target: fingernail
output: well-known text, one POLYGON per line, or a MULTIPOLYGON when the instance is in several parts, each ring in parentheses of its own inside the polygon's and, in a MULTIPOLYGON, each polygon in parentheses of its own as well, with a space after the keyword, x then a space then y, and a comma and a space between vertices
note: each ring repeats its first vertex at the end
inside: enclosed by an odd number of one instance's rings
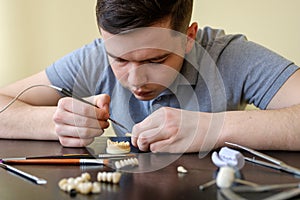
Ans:
POLYGON ((110 115, 111 114, 107 113, 106 112, 105 117, 106 120, 109 119, 110 115))

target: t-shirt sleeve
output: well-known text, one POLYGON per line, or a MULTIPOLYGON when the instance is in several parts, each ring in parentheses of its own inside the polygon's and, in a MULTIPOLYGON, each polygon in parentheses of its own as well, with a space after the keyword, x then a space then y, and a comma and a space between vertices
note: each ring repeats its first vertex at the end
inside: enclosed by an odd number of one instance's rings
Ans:
POLYGON ((230 98, 234 101, 244 102, 249 104, 253 104, 261 109, 266 109, 269 103, 277 92, 285 82, 299 67, 289 60, 266 48, 251 41, 247 41, 245 37, 241 37, 241 38, 231 41, 223 51, 219 58, 218 63, 219 68, 224 76, 230 78, 224 79, 225 85, 229 86, 226 91, 230 98))
POLYGON ((46 68, 46 73, 51 83, 52 84, 58 87, 65 88, 70 90, 81 96, 90 96, 99 93, 99 82, 105 77, 102 77, 105 70, 109 65, 105 51, 104 45, 102 44, 100 39, 98 39, 87 45, 86 45, 79 49, 72 52, 53 63, 52 65, 46 68))

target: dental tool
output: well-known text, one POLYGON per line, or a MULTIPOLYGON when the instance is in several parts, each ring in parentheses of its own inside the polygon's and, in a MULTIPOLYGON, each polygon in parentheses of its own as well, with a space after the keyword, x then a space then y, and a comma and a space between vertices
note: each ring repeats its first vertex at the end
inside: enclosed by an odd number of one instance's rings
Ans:
POLYGON ((236 144, 228 142, 225 142, 227 145, 241 149, 242 149, 250 153, 268 161, 270 162, 267 162, 263 161, 252 158, 245 157, 245 160, 249 162, 250 162, 263 166, 279 170, 295 175, 300 176, 300 169, 297 168, 289 165, 282 161, 265 154, 241 145, 236 144))

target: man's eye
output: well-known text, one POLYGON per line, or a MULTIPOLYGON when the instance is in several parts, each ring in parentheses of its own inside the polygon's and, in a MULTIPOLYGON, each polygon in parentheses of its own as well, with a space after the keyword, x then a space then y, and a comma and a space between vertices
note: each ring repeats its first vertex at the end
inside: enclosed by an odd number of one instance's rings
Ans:
POLYGON ((125 62, 125 60, 124 59, 116 58, 115 61, 118 62, 125 62))
POLYGON ((115 58, 114 61, 119 63, 122 64, 127 63, 129 61, 119 58, 115 58))
POLYGON ((166 59, 167 58, 163 58, 163 59, 154 60, 150 60, 150 63, 154 63, 155 65, 155 63, 159 64, 164 62, 166 59))

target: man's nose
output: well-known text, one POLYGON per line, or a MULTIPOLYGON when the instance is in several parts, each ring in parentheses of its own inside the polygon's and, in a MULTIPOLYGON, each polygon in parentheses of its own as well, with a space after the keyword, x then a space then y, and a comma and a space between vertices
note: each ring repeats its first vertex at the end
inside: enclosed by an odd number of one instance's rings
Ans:
POLYGON ((138 88, 145 84, 146 84, 147 80, 147 72, 145 64, 144 65, 140 63, 136 62, 132 62, 131 65, 130 70, 128 72, 128 80, 129 84, 136 88, 138 88))

